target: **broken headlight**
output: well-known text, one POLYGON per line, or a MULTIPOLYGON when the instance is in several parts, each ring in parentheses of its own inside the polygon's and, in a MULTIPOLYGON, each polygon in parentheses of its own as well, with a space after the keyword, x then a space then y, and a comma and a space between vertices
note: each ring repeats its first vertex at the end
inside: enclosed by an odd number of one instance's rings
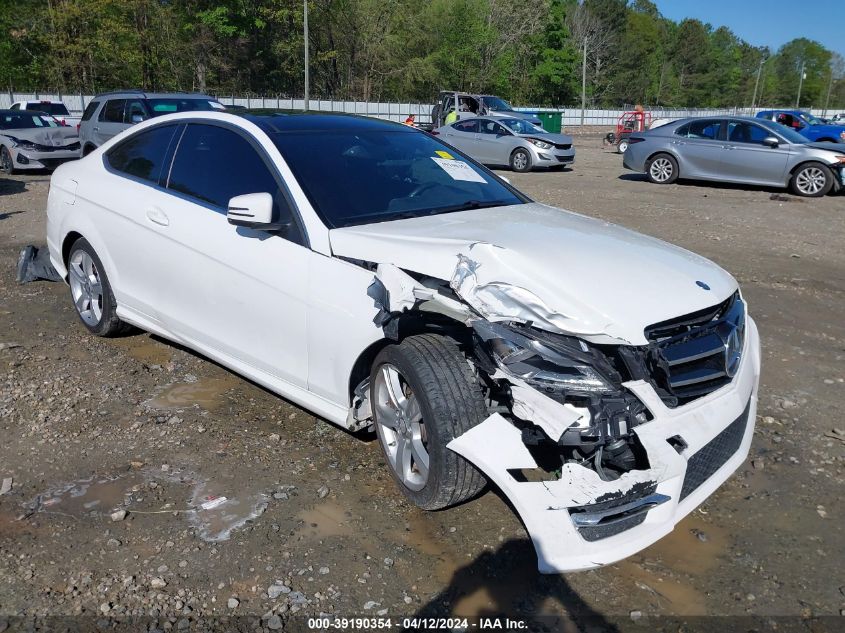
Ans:
POLYGON ((500 369, 523 380, 537 390, 559 399, 568 395, 586 396, 615 393, 621 390, 607 372, 596 366, 599 359, 583 341, 573 337, 555 336, 554 341, 548 340, 538 331, 527 328, 517 328, 485 321, 476 321, 472 326, 485 343, 493 359, 500 369))

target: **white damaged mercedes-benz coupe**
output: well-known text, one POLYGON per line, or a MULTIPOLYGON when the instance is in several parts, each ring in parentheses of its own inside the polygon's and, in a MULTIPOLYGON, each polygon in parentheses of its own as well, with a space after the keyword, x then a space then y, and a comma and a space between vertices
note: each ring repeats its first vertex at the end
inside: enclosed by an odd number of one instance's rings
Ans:
POLYGON ((433 511, 470 499, 491 483, 508 497, 534 541, 540 571, 548 573, 593 568, 630 556, 663 536, 718 488, 746 458, 753 435, 760 367, 759 335, 734 278, 715 264, 688 251, 614 225, 534 202, 495 174, 429 134, 387 121, 332 114, 256 115, 192 112, 159 117, 130 128, 81 160, 61 166, 52 177, 48 205, 48 242, 52 264, 69 283, 71 298, 84 326, 94 334, 111 337, 135 326, 187 346, 334 423, 350 430, 374 428, 397 486, 416 506, 433 511))

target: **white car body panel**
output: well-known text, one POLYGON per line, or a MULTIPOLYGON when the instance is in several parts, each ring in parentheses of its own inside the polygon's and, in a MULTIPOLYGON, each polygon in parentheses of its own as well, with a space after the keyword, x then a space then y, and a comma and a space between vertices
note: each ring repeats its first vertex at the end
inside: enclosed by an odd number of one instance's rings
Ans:
MULTIPOLYGON (((352 392, 368 372, 357 361, 389 341, 377 320, 384 307, 392 314, 410 310, 437 312, 467 326, 478 320, 531 322, 537 327, 599 343, 647 344, 644 327, 715 305, 736 292, 736 281, 717 265, 687 251, 606 223, 536 203, 463 212, 329 230, 321 221, 269 138, 254 123, 230 114, 193 112, 157 118, 132 127, 83 159, 60 167, 52 178, 48 202, 48 244, 53 265, 66 277, 63 247, 71 234, 84 235, 97 253, 114 290, 119 318, 191 348, 340 426, 354 430, 368 424, 369 407, 357 404, 352 392), (227 122, 251 134, 278 168, 295 203, 308 240, 306 245, 228 224, 226 215, 159 188, 108 172, 102 154, 125 137, 166 121, 208 119, 227 122), (450 282, 454 298, 424 285, 407 272, 450 282), (373 288, 387 290, 387 306, 380 304, 373 288)), ((559 481, 518 482, 507 470, 537 467, 514 425, 496 413, 447 445, 473 463, 508 496, 530 532, 542 572, 572 571, 612 563, 654 542, 712 493, 745 459, 753 431, 760 358, 757 329, 748 318, 742 362, 730 383, 685 405, 669 410, 648 382, 625 382, 654 418, 634 428, 649 457, 649 470, 632 470, 610 483, 585 466, 567 464, 559 481), (582 538, 570 520, 568 509, 650 483, 671 499, 649 511, 643 524, 593 543, 582 538), (739 450, 682 502, 677 501, 689 458, 732 423, 747 405, 750 415, 739 450), (665 439, 680 434, 688 446, 679 454, 665 439)), ((584 419, 585 409, 562 405, 515 378, 494 374, 512 382, 514 416, 532 421, 553 439, 584 419)))

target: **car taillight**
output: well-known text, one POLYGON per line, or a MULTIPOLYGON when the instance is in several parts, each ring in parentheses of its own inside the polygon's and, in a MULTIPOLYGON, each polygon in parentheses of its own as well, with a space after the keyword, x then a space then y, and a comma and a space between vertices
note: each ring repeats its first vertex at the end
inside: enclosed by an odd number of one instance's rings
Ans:
POLYGON ((77 123, 76 126, 77 134, 79 131, 81 126, 81 122, 79 123, 77 123))
POLYGON ((629 145, 645 141, 647 139, 640 137, 631 137, 628 139, 629 145))

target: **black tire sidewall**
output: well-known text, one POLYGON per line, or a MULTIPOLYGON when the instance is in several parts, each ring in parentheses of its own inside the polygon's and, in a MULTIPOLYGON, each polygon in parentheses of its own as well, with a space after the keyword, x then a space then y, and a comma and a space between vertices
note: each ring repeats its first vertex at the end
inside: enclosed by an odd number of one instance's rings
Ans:
POLYGON ((70 263, 75 253, 79 251, 84 251, 91 257, 95 264, 103 291, 103 299, 102 314, 98 324, 91 326, 85 322, 74 305, 73 309, 80 321, 89 332, 98 336, 109 336, 117 332, 121 323, 116 313, 116 301, 105 269, 95 250, 85 238, 78 238, 71 247, 68 253, 68 276, 70 276, 70 263))
POLYGON ((667 185, 676 182, 679 176, 679 170, 678 163, 674 156, 668 153, 659 153, 649 158, 646 164, 646 175, 649 181, 655 184, 662 185, 667 185), (660 182, 661 181, 654 180, 651 174, 651 167, 653 162, 659 158, 666 158, 671 162, 673 170, 673 174, 668 180, 660 182))
POLYGON ((834 176, 832 171, 827 166, 820 162, 809 162, 803 164, 794 172, 790 182, 791 188, 794 193, 799 196, 804 197, 816 198, 825 196, 830 192, 834 185, 834 176), (822 190, 814 194, 808 194, 800 191, 797 186, 797 180, 799 173, 809 168, 819 168, 825 175, 826 183, 822 190))
POLYGON ((14 175, 15 171, 13 159, 10 151, 4 145, 0 150, 0 151, 8 160, 8 168, 0 171, 8 175, 14 175))
POLYGON ((532 160, 531 155, 529 151, 523 148, 518 148, 512 152, 510 159, 510 166, 512 170, 518 173, 525 173, 531 171, 532 167, 532 160), (526 167, 523 169, 518 169, 515 165, 514 159, 516 155, 521 153, 526 156, 526 167))

